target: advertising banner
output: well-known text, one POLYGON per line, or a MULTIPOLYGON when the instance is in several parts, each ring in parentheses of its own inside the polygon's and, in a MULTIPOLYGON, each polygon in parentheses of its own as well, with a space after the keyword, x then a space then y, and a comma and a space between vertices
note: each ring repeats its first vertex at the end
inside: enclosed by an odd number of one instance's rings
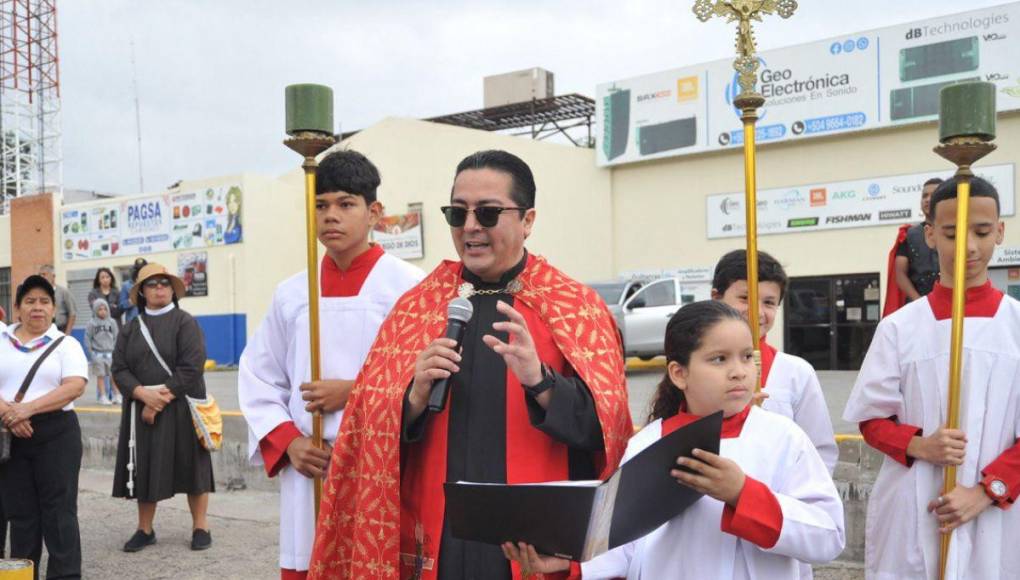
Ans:
MULTIPOLYGON (((933 120, 937 117, 939 90, 947 84, 968 80, 985 80, 998 84, 997 102, 999 111, 1020 110, 1020 70, 1013 55, 1020 53, 1020 2, 860 33, 760 53, 758 90, 766 99, 756 130, 756 139, 763 143, 815 137, 933 120)), ((743 143, 742 124, 732 102, 739 91, 732 58, 599 85, 596 100, 597 165, 603 166, 738 147, 743 143)))
POLYGON ((124 218, 121 229, 123 253, 132 254, 147 254, 168 251, 172 249, 170 238, 170 218, 169 205, 167 196, 157 196, 132 199, 123 203, 123 210, 124 218))
POLYGON ((61 244, 63 259, 68 261, 114 257, 118 255, 148 254, 181 249, 200 248, 241 242, 243 238, 241 211, 243 197, 241 186, 229 186, 190 192, 131 198, 81 208, 67 207, 60 212, 61 244))
POLYGON ((385 216, 378 221, 371 234, 372 240, 381 246, 386 252, 403 259, 420 259, 424 257, 423 235, 420 212, 412 212, 404 214, 385 216))
POLYGON ((122 252, 120 237, 121 205, 119 203, 80 209, 65 209, 60 212, 61 248, 66 259, 78 259, 110 257, 122 252))
MULTIPOLYGON (((759 191, 757 202, 758 235, 913 223, 921 221, 920 197, 923 183, 931 177, 950 178, 954 171, 946 169, 939 171, 826 183, 821 183, 759 191)), ((712 239, 745 236, 744 193, 710 195, 706 198, 707 238, 712 239)), ((999 190, 1002 216, 1015 215, 1015 168, 1012 163, 975 168, 975 173, 991 182, 999 190)))
POLYGON ((208 295, 208 285, 207 252, 178 253, 178 276, 184 283, 186 297, 203 297, 208 295))
POLYGON ((171 195, 171 202, 173 215, 172 228, 173 245, 174 249, 198 248, 237 243, 241 241, 243 234, 240 218, 242 199, 240 187, 229 187, 210 188, 200 191, 171 195))

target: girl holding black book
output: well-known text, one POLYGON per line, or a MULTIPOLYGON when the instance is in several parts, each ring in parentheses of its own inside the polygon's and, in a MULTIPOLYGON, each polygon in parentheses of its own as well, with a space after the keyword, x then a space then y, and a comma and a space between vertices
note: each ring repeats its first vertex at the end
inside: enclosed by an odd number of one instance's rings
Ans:
POLYGON ((719 455, 695 449, 693 458, 681 457, 671 475, 682 484, 706 494, 690 508, 641 539, 609 551, 583 564, 537 554, 532 545, 504 543, 504 554, 530 572, 552 573, 569 571, 571 578, 595 579, 625 577, 631 579, 654 577, 739 579, 750 578, 799 578, 798 560, 824 564, 840 554, 845 544, 843 507, 829 473, 810 440, 793 421, 752 405, 756 375, 750 327, 738 312, 724 303, 708 301, 685 306, 672 317, 666 330, 665 349, 669 366, 652 403, 649 424, 629 441, 624 462, 664 436, 704 416, 720 411, 724 414, 719 455))

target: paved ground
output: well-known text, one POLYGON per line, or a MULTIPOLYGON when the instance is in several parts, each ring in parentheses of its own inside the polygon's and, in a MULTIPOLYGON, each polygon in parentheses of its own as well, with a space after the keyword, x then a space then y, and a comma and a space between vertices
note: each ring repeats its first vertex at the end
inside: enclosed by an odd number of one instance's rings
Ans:
MULTIPOLYGON (((278 503, 274 493, 248 491, 216 493, 210 503, 210 524, 214 541, 212 548, 201 553, 189 550, 190 534, 190 518, 184 497, 160 503, 156 521, 157 544, 138 553, 126 554, 120 548, 134 530, 136 514, 134 503, 111 498, 109 494, 112 477, 108 472, 82 470, 79 500, 79 517, 83 542, 83 578, 90 579, 129 578, 146 579, 278 579, 277 556, 277 539, 278 503)), ((857 580, 864 577, 859 566, 837 563, 816 569, 817 580, 857 580)))
MULTIPOLYGON (((250 490, 235 492, 219 491, 210 502, 210 520, 215 545, 207 552, 190 552, 190 518, 184 496, 160 504, 156 521, 157 545, 136 554, 127 554, 119 550, 134 530, 136 521, 135 504, 109 497, 112 474, 105 471, 82 470, 79 515, 83 540, 84 578, 105 578, 244 579, 277 577, 277 545, 278 499, 275 493, 250 490)), ((844 424, 838 419, 853 381, 854 373, 824 371, 820 376, 837 433, 857 433, 856 426, 844 424)), ((637 425, 643 423, 649 401, 662 375, 662 369, 653 367, 629 371, 628 378, 632 414, 637 425)), ((206 377, 209 388, 225 411, 237 410, 236 372, 209 372, 206 377)), ((857 565, 837 563, 817 570, 815 577, 821 580, 855 580, 863 577, 863 571, 857 565)), ((77 404, 82 412, 89 413, 91 409, 111 411, 109 407, 96 407, 93 399, 88 396, 77 404)))

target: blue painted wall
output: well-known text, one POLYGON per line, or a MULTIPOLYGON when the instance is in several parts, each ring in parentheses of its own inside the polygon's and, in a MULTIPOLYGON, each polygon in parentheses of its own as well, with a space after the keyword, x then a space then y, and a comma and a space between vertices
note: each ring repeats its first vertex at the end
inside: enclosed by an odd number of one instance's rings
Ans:
POLYGON ((223 314, 221 315, 201 315, 196 318, 205 335, 207 358, 215 360, 220 365, 229 364, 234 365, 238 364, 240 356, 246 344, 246 314, 223 314))
MULTIPOLYGON (((246 314, 223 314, 221 315, 200 315, 195 317, 205 336, 207 358, 215 360, 219 365, 236 365, 246 344, 246 314)), ((84 329, 74 329, 71 335, 84 345, 84 329)))

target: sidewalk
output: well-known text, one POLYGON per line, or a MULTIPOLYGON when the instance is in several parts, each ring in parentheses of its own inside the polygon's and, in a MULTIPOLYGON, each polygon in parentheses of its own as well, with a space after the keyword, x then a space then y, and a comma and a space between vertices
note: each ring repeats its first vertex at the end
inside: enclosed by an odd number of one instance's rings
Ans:
POLYGON ((137 514, 135 502, 110 497, 112 472, 83 470, 80 475, 79 518, 83 549, 83 579, 229 579, 278 578, 278 497, 276 493, 254 491, 232 492, 221 491, 212 495, 208 515, 214 544, 208 551, 194 552, 190 550, 191 520, 185 495, 181 495, 159 504, 154 528, 157 535, 157 544, 137 553, 125 553, 120 549, 137 527, 137 514))
MULTIPOLYGON (((195 553, 189 549, 191 521, 184 495, 159 503, 155 526, 157 544, 132 555, 121 551, 122 546, 134 531, 136 523, 135 502, 111 498, 112 473, 94 470, 82 470, 80 478, 79 511, 83 549, 83 578, 175 579, 188 580, 274 579, 279 577, 277 554, 279 505, 277 493, 256 491, 220 492, 211 495, 209 517, 213 543, 212 549, 195 553)), ((819 580, 857 580, 863 578, 863 571, 856 565, 835 563, 829 566, 816 568, 815 578, 819 580)))

